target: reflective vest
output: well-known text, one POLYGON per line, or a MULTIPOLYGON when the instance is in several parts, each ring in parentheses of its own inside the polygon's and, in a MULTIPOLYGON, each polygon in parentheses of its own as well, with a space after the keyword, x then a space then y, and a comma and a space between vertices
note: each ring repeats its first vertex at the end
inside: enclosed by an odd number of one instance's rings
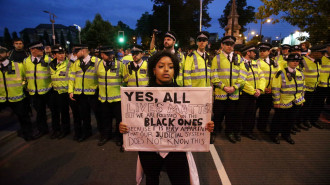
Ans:
MULTIPOLYGON (((270 89, 271 87, 272 81, 275 75, 279 70, 279 66, 277 62, 270 59, 270 64, 269 64, 262 59, 260 58, 256 61, 262 71, 263 74, 266 81, 265 82, 265 88, 266 88, 270 89)), ((263 91, 262 93, 264 93, 263 91)))
POLYGON ((55 58, 50 64, 52 86, 54 90, 58 92, 60 94, 69 92, 68 91, 68 87, 70 71, 70 68, 73 63, 74 62, 69 61, 67 58, 59 64, 57 64, 57 59, 55 58))
POLYGON ((266 78, 265 80, 264 75, 261 69, 257 64, 255 60, 254 60, 244 63, 245 67, 247 71, 246 83, 244 84, 243 91, 248 94, 250 95, 254 95, 256 91, 254 90, 258 89, 262 91, 264 91, 266 83, 266 78))
POLYGON ((97 72, 99 88, 99 98, 98 96, 99 101, 104 102, 106 101, 110 103, 112 102, 116 102, 121 101, 120 90, 120 88, 122 84, 122 78, 123 68, 124 66, 119 60, 115 59, 115 61, 110 63, 112 64, 111 65, 107 67, 105 66, 103 60, 98 67, 97 72))
POLYGON ((147 74, 148 70, 147 69, 148 65, 146 61, 142 61, 142 63, 141 67, 137 68, 135 66, 133 62, 131 62, 124 66, 123 75, 123 79, 126 84, 127 82, 127 86, 130 87, 146 87, 148 84, 149 79, 147 74))
POLYGON ((321 66, 319 82, 318 86, 323 87, 330 87, 330 59, 328 57, 324 56, 322 58, 322 62, 321 66))
POLYGON ((0 73, 0 102, 5 102, 7 101, 12 102, 16 102, 20 101, 25 97, 24 95, 23 88, 24 88, 23 81, 24 77, 25 79, 25 74, 23 65, 20 63, 10 61, 6 68, 7 68, 7 70, 3 72, 1 68, 0 73))
POLYGON ((40 60, 37 64, 33 64, 31 54, 30 56, 24 59, 23 63, 25 70, 27 82, 27 90, 31 96, 37 94, 41 95, 45 94, 52 88, 51 83, 51 78, 49 64, 51 62, 51 58, 47 55, 46 55, 40 59, 40 60))
POLYGON ((313 92, 317 86, 318 80, 320 76, 320 65, 319 63, 315 63, 313 58, 311 58, 308 56, 304 57, 303 58, 303 66, 302 70, 305 77, 305 90, 308 91, 313 92))
POLYGON ((281 55, 277 56, 274 60, 276 61, 274 62, 277 62, 279 66, 279 70, 282 69, 286 68, 287 66, 287 62, 283 57, 283 55, 281 55))
POLYGON ((208 54, 205 60, 196 52, 198 51, 195 51, 188 55, 185 61, 184 72, 184 86, 193 87, 209 87, 210 85, 210 72, 211 64, 208 54))
POLYGON ((68 93, 81 94, 89 95, 93 95, 96 93, 98 85, 96 70, 98 65, 103 61, 97 58, 98 57, 93 56, 87 64, 80 65, 82 63, 79 59, 75 61, 71 69, 69 84, 68 93))
POLYGON ((244 63, 242 60, 240 55, 238 55, 234 54, 233 57, 232 62, 229 61, 222 51, 221 53, 215 56, 212 61, 211 70, 211 82, 215 88, 214 94, 215 96, 215 100, 225 100, 228 98, 232 100, 238 100, 239 98, 239 91, 240 89, 245 83, 247 72, 245 68, 244 63), (228 94, 224 91, 224 87, 230 87, 232 86, 236 89, 234 93, 230 94, 228 94))
POLYGON ((131 54, 129 55, 127 55, 123 57, 122 62, 125 66, 127 64, 132 61, 133 61, 133 58, 131 54))
POLYGON ((279 104, 281 108, 285 109, 286 108, 291 108, 293 105, 293 103, 297 105, 301 105, 305 100, 303 96, 304 88, 304 77, 303 73, 296 69, 296 73, 294 77, 288 71, 288 67, 277 72, 272 82, 272 87, 271 85, 272 90, 273 100, 274 105, 279 104))

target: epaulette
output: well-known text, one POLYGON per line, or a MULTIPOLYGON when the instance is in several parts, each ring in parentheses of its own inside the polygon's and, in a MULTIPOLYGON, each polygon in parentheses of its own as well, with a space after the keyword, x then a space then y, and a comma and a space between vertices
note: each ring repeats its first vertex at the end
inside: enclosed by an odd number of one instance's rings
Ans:
POLYGON ((282 71, 283 70, 279 70, 276 74, 275 78, 276 77, 277 78, 281 75, 282 71))

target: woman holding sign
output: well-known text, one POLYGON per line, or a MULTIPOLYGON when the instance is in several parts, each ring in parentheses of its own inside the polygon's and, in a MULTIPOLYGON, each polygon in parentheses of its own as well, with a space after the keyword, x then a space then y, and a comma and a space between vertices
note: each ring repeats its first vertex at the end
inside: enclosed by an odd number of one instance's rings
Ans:
MULTIPOLYGON (((166 167, 167 173, 172 185, 182 185, 197 184, 190 180, 189 168, 196 167, 192 157, 190 162, 187 158, 187 152, 149 152, 139 151, 139 157, 143 170, 146 175, 146 185, 158 185, 160 172, 163 167, 166 167)), ((162 51, 157 53, 150 58, 148 63, 149 87, 178 87, 175 80, 179 73, 179 59, 171 53, 162 51)), ((123 123, 120 123, 120 133, 127 133, 128 129, 127 124, 123 123)), ((212 121, 208 123, 206 127, 209 132, 213 132, 214 124, 212 121)))

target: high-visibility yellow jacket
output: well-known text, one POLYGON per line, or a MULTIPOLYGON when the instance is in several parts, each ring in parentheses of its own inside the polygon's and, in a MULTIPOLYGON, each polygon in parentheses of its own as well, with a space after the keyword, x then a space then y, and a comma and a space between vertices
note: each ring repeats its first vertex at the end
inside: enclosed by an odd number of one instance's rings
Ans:
POLYGON ((65 60, 58 64, 57 61, 56 57, 50 64, 51 78, 51 82, 53 89, 59 93, 60 94, 69 92, 68 91, 68 85, 69 81, 70 69, 73 64, 74 63, 70 61, 66 58, 65 60))
POLYGON ((289 74, 288 68, 286 68, 279 71, 278 71, 272 82, 272 89, 273 101, 274 105, 280 105, 280 108, 291 108, 293 105, 293 103, 297 105, 301 105, 305 100, 303 96, 304 88, 304 77, 303 73, 296 69, 296 72, 294 76, 290 73, 289 74))
POLYGON ((260 66, 258 66, 255 60, 250 60, 252 61, 245 61, 244 65, 248 73, 247 72, 246 82, 243 88, 243 91, 248 94, 250 95, 254 95, 256 91, 256 89, 258 89, 262 91, 264 91, 266 83, 266 79, 264 78, 264 74, 261 69, 260 66))
POLYGON ((274 61, 278 63, 279 67, 279 71, 281 69, 283 69, 287 67, 287 62, 284 58, 283 55, 278 55, 280 56, 275 57, 274 61))
POLYGON ((308 56, 304 56, 303 59, 303 66, 302 71, 305 77, 305 91, 313 92, 317 86, 318 80, 320 76, 320 67, 321 67, 319 63, 315 63, 315 60, 312 58, 308 56))
POLYGON ((245 68, 243 60, 242 60, 240 55, 238 55, 234 54, 233 57, 232 62, 229 61, 222 51, 221 53, 215 56, 212 61, 211 68, 211 82, 215 88, 214 92, 215 98, 215 100, 225 100, 228 98, 232 100, 238 100, 239 98, 239 93, 240 89, 244 86, 247 74, 247 72, 245 68), (224 87, 230 87, 233 86, 236 90, 233 94, 228 94, 224 91, 224 87))
POLYGON ((51 78, 49 64, 50 63, 52 59, 47 55, 43 56, 40 60, 36 65, 32 62, 32 59, 31 54, 30 56, 24 59, 23 64, 25 70, 27 82, 27 91, 28 91, 30 95, 35 95, 36 93, 40 95, 46 94, 52 87, 51 84, 51 78))
POLYGON ((22 63, 18 63, 16 62, 10 61, 8 65, 4 71, 0 70, 0 102, 5 102, 7 101, 12 102, 16 102, 20 101, 25 97, 23 92, 24 86, 25 71, 22 63))
POLYGON ((98 96, 99 101, 104 102, 110 102, 108 103, 121 101, 120 90, 121 85, 122 87, 122 78, 124 65, 118 60, 116 58, 115 61, 110 63, 108 67, 103 61, 98 67, 97 72, 99 88, 99 98, 98 96))
POLYGON ((198 51, 195 51, 190 54, 187 57, 185 61, 184 72, 184 85, 190 87, 208 87, 211 85, 210 82, 210 76, 211 62, 208 55, 207 55, 205 60, 196 52, 198 51))
MULTIPOLYGON (((270 64, 269 64, 262 59, 260 57, 256 62, 260 67, 264 76, 265 80, 265 88, 266 88, 270 89, 271 87, 272 81, 275 75, 279 70, 279 66, 277 62, 270 59, 270 64)), ((262 93, 264 93, 263 91, 262 93)))
POLYGON ((122 63, 125 65, 134 60, 133 59, 133 58, 131 54, 129 55, 127 55, 122 58, 122 63))
POLYGON ((148 72, 147 68, 148 66, 147 61, 142 61, 142 66, 137 69, 134 64, 135 63, 131 62, 124 66, 123 73, 123 81, 128 84, 126 85, 129 87, 146 87, 148 84, 149 79, 147 73, 148 72))
POLYGON ((79 59, 75 61, 71 69, 69 84, 68 93, 81 94, 89 95, 93 95, 97 92, 98 83, 96 71, 97 67, 97 66, 103 61, 98 58, 94 56, 92 56, 90 61, 86 64, 86 68, 85 72, 81 67, 81 63, 84 62, 79 60, 79 59))
POLYGON ((330 87, 330 59, 328 57, 324 56, 322 58, 322 62, 321 66, 320 75, 318 86, 323 87, 330 87))

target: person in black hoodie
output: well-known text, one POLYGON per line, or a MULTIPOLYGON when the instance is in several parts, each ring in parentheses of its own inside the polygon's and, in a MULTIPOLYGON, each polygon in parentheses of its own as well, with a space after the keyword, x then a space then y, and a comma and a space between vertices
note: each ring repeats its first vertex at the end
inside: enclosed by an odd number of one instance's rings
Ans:
MULTIPOLYGON (((172 185, 189 185, 190 183, 189 167, 186 152, 171 152, 167 153, 163 152, 152 152, 140 151, 139 154, 140 161, 144 172, 146 176, 146 185, 159 185, 159 175, 161 170, 163 166, 165 166, 170 180, 172 185)), ((179 74, 180 67, 179 66, 179 59, 174 55, 170 53, 165 51, 161 51, 149 58, 148 65, 149 87, 179 87, 176 82, 176 78, 179 74)), ((128 133, 128 128, 126 123, 120 123, 120 133, 128 133)), ((206 128, 209 132, 213 132, 214 124, 212 121, 208 123, 206 128)))

